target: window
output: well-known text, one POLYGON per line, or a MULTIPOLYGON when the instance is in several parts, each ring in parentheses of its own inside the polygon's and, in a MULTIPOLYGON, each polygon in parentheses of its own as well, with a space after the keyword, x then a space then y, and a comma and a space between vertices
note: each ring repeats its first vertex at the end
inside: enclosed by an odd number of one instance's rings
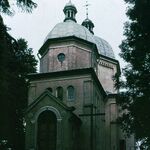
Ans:
POLYGON ((58 59, 61 63, 65 60, 65 54, 64 53, 60 53, 60 55, 59 53, 57 57, 58 59))
POLYGON ((68 97, 67 95, 68 99, 69 100, 74 100, 75 98, 75 91, 73 86, 69 86, 67 89, 67 91, 68 97))
POLYGON ((63 88, 61 87, 57 87, 56 92, 56 97, 60 99, 61 100, 63 100, 63 88))
POLYGON ((68 17, 70 17, 70 11, 68 11, 68 17))
POLYGON ((73 11, 71 11, 71 16, 73 19, 73 11))

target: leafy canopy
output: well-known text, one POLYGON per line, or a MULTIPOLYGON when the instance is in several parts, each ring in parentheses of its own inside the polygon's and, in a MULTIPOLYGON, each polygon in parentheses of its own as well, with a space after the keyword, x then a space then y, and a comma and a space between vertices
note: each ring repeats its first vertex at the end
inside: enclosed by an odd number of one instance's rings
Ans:
POLYGON ((25 138, 24 133, 25 135, 24 128, 24 115, 23 113, 27 105, 27 92, 28 82, 26 79, 27 74, 30 73, 36 72, 36 68, 37 62, 34 56, 31 48, 28 48, 27 42, 23 39, 16 40, 7 32, 7 28, 4 24, 1 15, 0 16, 0 149, 6 149, 11 148, 17 150, 23 149, 25 148, 24 144, 25 138))
POLYGON ((24 121, 24 117, 23 112, 27 105, 27 91, 28 83, 26 79, 27 74, 32 72, 36 72, 36 67, 37 61, 32 53, 32 49, 28 47, 27 42, 23 39, 16 40, 7 32, 8 28, 4 24, 1 14, 13 15, 15 11, 13 9, 14 5, 15 5, 24 11, 29 12, 38 5, 31 0, 0 0, 0 149, 4 150, 10 148, 16 150, 25 149, 25 136, 24 121))
POLYGON ((123 70, 123 74, 127 80, 125 82, 121 81, 117 83, 117 88, 119 84, 119 88, 125 89, 124 92, 120 92, 120 101, 118 98, 118 103, 122 106, 123 110, 123 114, 120 120, 122 123, 122 128, 129 134, 135 134, 136 140, 142 140, 144 144, 150 147, 150 107, 149 109, 150 103, 150 0, 124 0, 128 5, 127 16, 129 17, 129 21, 125 23, 124 30, 124 34, 126 38, 123 40, 120 46, 121 50, 120 56, 127 62, 127 66, 123 70))
POLYGON ((13 6, 14 4, 18 7, 25 11, 30 12, 32 11, 32 9, 37 7, 37 4, 35 3, 31 0, 11 0, 13 1, 9 0, 0 0, 0 12, 10 15, 12 15, 14 11, 12 8, 12 4, 13 6))

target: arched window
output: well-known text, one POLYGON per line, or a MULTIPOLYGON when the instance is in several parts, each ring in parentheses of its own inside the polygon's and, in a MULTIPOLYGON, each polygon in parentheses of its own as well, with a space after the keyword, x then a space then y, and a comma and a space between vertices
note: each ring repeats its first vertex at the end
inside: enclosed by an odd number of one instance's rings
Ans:
POLYGON ((67 95, 68 99, 69 100, 74 100, 75 98, 75 90, 73 86, 69 86, 67 89, 67 93, 68 97, 67 95))
POLYGON ((52 88, 48 87, 50 88, 47 88, 48 91, 52 93, 53 92, 52 88))
POLYGON ((57 87, 56 92, 56 97, 60 99, 61 100, 63 100, 63 88, 61 87, 57 87))
POLYGON ((38 118, 37 123, 38 126, 37 131, 37 149, 40 150, 56 150, 56 146, 57 130, 57 122, 56 115, 51 111, 45 111, 41 113, 38 118))

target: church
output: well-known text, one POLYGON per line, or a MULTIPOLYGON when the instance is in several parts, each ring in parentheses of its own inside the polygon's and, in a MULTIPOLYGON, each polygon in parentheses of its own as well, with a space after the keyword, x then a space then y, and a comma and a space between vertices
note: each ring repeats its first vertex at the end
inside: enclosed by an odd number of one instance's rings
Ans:
POLYGON ((108 42, 101 38, 95 35, 93 30, 94 24, 88 17, 88 15, 81 25, 77 23, 76 17, 77 9, 70 0, 65 6, 63 10, 65 16, 63 22, 56 24, 46 37, 42 46, 39 50, 38 54, 40 57, 40 73, 29 74, 28 77, 30 83, 28 93, 28 107, 25 113, 26 127, 26 150, 134 150, 134 138, 129 138, 125 137, 117 122, 117 118, 119 115, 119 106, 117 106, 116 101, 117 92, 114 86, 113 76, 116 74, 120 74, 120 68, 118 60, 116 60, 112 49, 108 42))

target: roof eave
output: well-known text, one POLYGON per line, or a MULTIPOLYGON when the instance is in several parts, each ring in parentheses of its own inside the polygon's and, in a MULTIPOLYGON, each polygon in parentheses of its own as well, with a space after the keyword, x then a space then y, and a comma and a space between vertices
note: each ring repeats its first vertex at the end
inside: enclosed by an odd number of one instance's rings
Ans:
POLYGON ((87 44, 93 48, 93 45, 96 49, 96 44, 93 43, 89 41, 85 40, 81 38, 79 38, 75 36, 68 36, 66 37, 62 37, 47 39, 47 40, 42 46, 39 50, 38 53, 42 56, 48 48, 51 43, 56 43, 64 41, 68 41, 66 42, 71 41, 77 41, 81 43, 81 42, 87 44))

